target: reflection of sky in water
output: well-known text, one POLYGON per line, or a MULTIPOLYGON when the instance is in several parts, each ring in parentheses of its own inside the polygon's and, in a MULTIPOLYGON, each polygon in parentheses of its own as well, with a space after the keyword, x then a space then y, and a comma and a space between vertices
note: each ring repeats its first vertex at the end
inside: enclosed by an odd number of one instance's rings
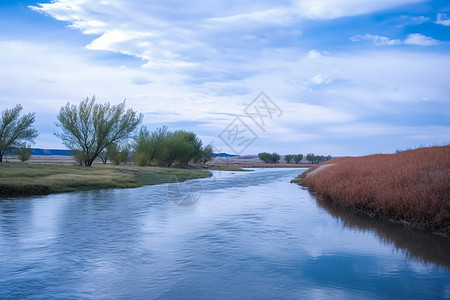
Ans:
POLYGON ((9 296, 23 297, 31 295, 60 297, 149 298, 211 298, 228 299, 251 298, 298 298, 321 299, 424 297, 443 298, 450 296, 449 275, 446 268, 434 265, 442 260, 432 258, 448 254, 448 242, 433 241, 433 253, 427 253, 428 248, 402 248, 398 251, 393 243, 402 247, 412 240, 415 244, 430 240, 428 236, 413 235, 397 227, 343 213, 317 203, 308 191, 288 182, 301 171, 269 169, 250 172, 219 172, 212 178, 196 180, 201 184, 202 191, 198 202, 190 206, 178 206, 168 199, 168 184, 125 190, 111 190, 54 195, 36 198, 7 200, 0 201, 0 245, 2 272, 0 276, 0 299, 9 296), (410 249, 412 260, 403 252, 410 249))

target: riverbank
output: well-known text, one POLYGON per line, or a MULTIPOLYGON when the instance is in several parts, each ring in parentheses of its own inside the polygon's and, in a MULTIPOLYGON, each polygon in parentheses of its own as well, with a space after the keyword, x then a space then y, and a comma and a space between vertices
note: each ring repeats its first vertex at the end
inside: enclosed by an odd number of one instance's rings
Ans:
POLYGON ((379 217, 387 219, 393 222, 400 223, 412 228, 450 235, 450 146, 415 149, 394 154, 380 154, 361 157, 350 157, 336 158, 311 168, 302 174, 296 179, 297 183, 304 185, 321 198, 327 200, 333 204, 354 210, 363 211, 374 217, 379 217))
POLYGON ((70 164, 47 164, 6 162, 0 164, 0 198, 15 196, 44 195, 53 193, 72 192, 82 190, 90 190, 110 188, 133 188, 145 185, 151 185, 172 182, 180 182, 192 179, 210 177, 211 173, 206 171, 194 169, 167 168, 153 167, 142 167, 130 165, 125 165, 115 166, 108 164, 96 164, 90 168, 77 166, 70 164))

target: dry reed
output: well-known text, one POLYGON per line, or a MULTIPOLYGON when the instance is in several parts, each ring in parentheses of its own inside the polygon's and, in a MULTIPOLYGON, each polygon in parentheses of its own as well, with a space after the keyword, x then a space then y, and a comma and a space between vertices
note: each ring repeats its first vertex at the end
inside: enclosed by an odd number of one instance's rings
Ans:
POLYGON ((321 197, 328 200, 337 205, 353 209, 366 211, 376 216, 383 217, 406 224, 413 228, 446 233, 450 233, 450 146, 415 149, 394 154, 379 154, 360 157, 346 157, 333 159, 310 169, 299 176, 303 184, 309 188, 321 197), (328 164, 332 164, 315 172, 311 173, 320 166, 328 164))

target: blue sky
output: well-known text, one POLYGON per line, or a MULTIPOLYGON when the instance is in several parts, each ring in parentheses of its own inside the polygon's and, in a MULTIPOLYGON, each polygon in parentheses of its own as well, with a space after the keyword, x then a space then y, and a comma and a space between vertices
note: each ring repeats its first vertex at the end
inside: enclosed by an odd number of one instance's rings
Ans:
POLYGON ((144 113, 144 124, 151 129, 167 124, 170 130, 184 129, 194 131, 207 143, 212 143, 217 151, 231 152, 228 130, 237 116, 258 137, 251 143, 233 151, 245 154, 262 152, 331 154, 336 155, 360 155, 376 153, 390 153, 410 147, 449 144, 450 137, 450 2, 417 0, 346 0, 222 1, 65 0, 45 1, 10 1, 0 0, 0 109, 21 103, 26 111, 37 112, 35 127, 41 132, 34 147, 49 148, 64 148, 54 135, 56 116, 60 107, 69 102, 76 103, 95 94, 99 102, 119 103, 126 98, 127 106, 144 113), (262 91, 279 110, 266 118, 262 128, 244 113, 254 108, 252 102, 262 91))

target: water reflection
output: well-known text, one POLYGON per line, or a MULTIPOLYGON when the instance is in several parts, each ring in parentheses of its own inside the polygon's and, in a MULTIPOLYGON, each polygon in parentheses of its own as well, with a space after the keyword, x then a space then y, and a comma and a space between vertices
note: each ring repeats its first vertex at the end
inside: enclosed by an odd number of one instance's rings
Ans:
POLYGON ((397 251, 401 251, 405 256, 418 262, 427 264, 432 263, 449 270, 450 266, 450 239, 437 235, 419 231, 410 230, 399 224, 392 224, 386 220, 371 218, 364 213, 351 211, 341 207, 336 206, 327 201, 316 198, 318 205, 325 210, 336 219, 340 220, 345 227, 355 229, 359 231, 369 231, 375 233, 383 244, 387 245, 392 244, 397 251))
POLYGON ((271 169, 237 173, 215 172, 212 178, 198 179, 185 186, 167 184, 131 189, 71 193, 24 199, 0 200, 0 299, 187 299, 409 299, 426 298, 433 299, 450 298, 450 274, 443 268, 437 269, 435 264, 448 267, 446 255, 448 246, 430 236, 415 239, 403 232, 403 228, 373 221, 316 205, 316 200, 307 191, 288 182, 302 170, 271 169), (192 188, 201 184, 200 198, 192 205, 179 205, 171 196, 183 197, 199 190, 192 188), (392 250, 392 244, 402 251, 392 250))

